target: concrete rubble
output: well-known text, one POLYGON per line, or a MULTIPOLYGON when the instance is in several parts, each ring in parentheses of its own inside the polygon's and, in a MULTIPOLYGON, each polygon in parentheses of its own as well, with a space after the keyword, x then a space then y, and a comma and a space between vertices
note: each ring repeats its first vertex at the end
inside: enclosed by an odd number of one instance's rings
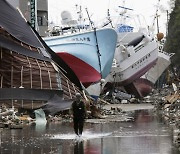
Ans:
POLYGON ((18 129, 22 129, 24 125, 24 124, 28 124, 34 121, 29 115, 25 115, 19 114, 17 110, 13 108, 8 108, 3 104, 0 109, 0 128, 18 129))
POLYGON ((169 86, 165 87, 157 92, 156 91, 158 90, 155 90, 151 97, 151 98, 154 102, 156 112, 162 114, 162 117, 165 123, 170 126, 173 130, 173 141, 175 146, 180 150, 180 85, 176 84, 179 86, 175 86, 175 84, 172 84, 172 86, 169 86))

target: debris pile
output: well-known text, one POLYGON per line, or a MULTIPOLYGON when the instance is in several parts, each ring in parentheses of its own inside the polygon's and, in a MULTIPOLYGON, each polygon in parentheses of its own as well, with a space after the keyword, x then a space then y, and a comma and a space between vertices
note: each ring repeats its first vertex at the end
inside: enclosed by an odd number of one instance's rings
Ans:
POLYGON ((174 144, 174 145, 180 149, 180 92, 179 88, 174 85, 176 84, 172 84, 172 88, 168 87, 167 87, 163 89, 157 93, 157 92, 154 93, 153 98, 155 101, 154 103, 156 111, 161 112, 162 114, 162 116, 165 122, 166 123, 173 128, 174 144))
POLYGON ((20 114, 17 109, 13 108, 15 107, 9 108, 8 108, 3 104, 0 108, 0 128, 4 128, 17 129, 22 129, 24 125, 25 124, 29 124, 35 121, 35 119, 31 118, 28 114, 26 115, 20 114))
POLYGON ((5 105, 2 105, 1 109, 0 110, 0 127, 2 128, 6 127, 11 128, 22 128, 21 124, 21 120, 17 117, 15 113, 16 113, 15 109, 14 108, 10 109, 7 109, 5 105))

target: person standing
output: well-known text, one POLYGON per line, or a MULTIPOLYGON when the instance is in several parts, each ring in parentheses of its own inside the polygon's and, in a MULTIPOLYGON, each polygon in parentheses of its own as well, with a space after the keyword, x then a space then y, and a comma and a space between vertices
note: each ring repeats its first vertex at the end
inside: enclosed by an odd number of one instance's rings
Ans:
POLYGON ((80 93, 76 93, 76 98, 74 102, 73 100, 72 106, 72 110, 73 118, 74 128, 75 134, 78 134, 76 135, 81 136, 83 131, 84 123, 86 116, 86 108, 85 104, 81 99, 81 95, 80 93))

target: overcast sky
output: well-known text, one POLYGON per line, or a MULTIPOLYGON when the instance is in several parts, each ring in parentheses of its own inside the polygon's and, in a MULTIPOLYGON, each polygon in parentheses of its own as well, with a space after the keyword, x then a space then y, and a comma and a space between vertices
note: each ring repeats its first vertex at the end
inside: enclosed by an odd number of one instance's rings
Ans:
MULTIPOLYGON (((117 7, 120 6, 125 6, 125 7, 133 9, 133 10, 133 14, 137 14, 141 16, 146 20, 142 22, 146 22, 148 26, 152 26, 153 20, 156 13, 157 5, 159 0, 54 0, 48 0, 49 12, 49 21, 52 21, 57 25, 61 23, 61 12, 65 10, 67 10, 72 13, 73 16, 76 17, 76 4, 80 6, 81 4, 83 12, 85 18, 86 17, 85 8, 87 8, 90 15, 92 15, 91 18, 94 21, 100 21, 107 16, 107 9, 109 9, 112 16, 116 16, 118 15, 117 11, 122 11, 117 7), (123 1, 126 3, 124 4, 123 5, 123 1)), ((159 15, 160 15, 159 19, 159 23, 160 31, 165 32, 167 17, 167 15, 166 10, 170 10, 169 1, 171 0, 160 0, 160 6, 159 15)), ((132 11, 128 11, 131 12, 132 12, 132 11)))

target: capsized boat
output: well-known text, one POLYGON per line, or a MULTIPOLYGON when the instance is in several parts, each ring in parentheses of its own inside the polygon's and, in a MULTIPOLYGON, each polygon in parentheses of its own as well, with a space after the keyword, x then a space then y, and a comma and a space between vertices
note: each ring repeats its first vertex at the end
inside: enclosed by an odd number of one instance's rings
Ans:
POLYGON ((127 39, 132 38, 131 35, 135 36, 136 34, 136 38, 127 43, 126 47, 124 47, 124 44, 120 44, 119 49, 118 47, 115 54, 115 58, 117 63, 117 67, 113 67, 111 71, 111 75, 114 76, 115 80, 119 85, 124 86, 128 85, 130 83, 144 74, 156 63, 158 56, 158 46, 156 41, 155 38, 148 36, 148 34, 147 33, 137 32, 134 33, 130 32, 123 36, 122 40, 126 39, 126 37, 129 38, 127 39))
POLYGON ((164 42, 164 40, 163 40, 158 43, 159 50, 158 51, 158 59, 155 65, 141 77, 133 82, 132 84, 127 86, 126 89, 128 92, 133 94, 138 97, 144 97, 148 95, 152 90, 153 89, 155 84, 160 77, 163 73, 168 67, 171 63, 171 57, 175 54, 173 53, 168 53, 163 50, 164 42))
POLYGON ((89 31, 74 33, 68 35, 58 36, 52 36, 44 38, 44 40, 51 49, 69 65, 75 73, 84 86, 87 87, 93 83, 99 82, 101 78, 106 78, 110 71, 112 66, 112 63, 116 46, 117 39, 117 35, 116 31, 110 28, 105 28, 101 29, 93 29, 89 31))

